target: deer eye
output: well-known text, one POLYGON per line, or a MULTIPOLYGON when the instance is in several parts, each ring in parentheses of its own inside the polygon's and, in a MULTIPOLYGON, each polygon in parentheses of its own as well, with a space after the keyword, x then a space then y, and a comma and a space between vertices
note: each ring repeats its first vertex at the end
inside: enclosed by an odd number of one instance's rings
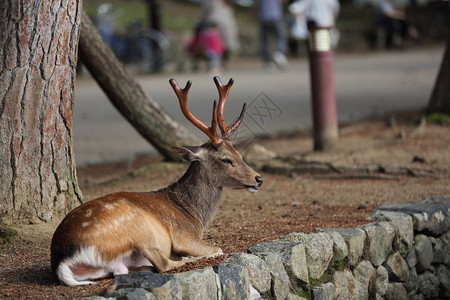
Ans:
POLYGON ((224 158, 220 160, 225 164, 228 164, 233 165, 233 164, 232 160, 231 160, 227 158, 224 158))

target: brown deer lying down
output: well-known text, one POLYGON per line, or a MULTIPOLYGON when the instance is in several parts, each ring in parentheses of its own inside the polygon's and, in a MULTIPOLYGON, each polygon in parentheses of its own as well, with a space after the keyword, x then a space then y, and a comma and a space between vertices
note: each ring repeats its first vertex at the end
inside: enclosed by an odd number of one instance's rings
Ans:
POLYGON ((58 279, 68 285, 93 284, 91 280, 100 278, 113 274, 127 274, 129 267, 153 265, 158 272, 163 272, 200 258, 222 254, 222 249, 204 244, 202 240, 202 234, 213 218, 223 187, 238 189, 246 189, 251 192, 256 192, 263 182, 262 177, 244 162, 241 156, 233 147, 230 137, 242 121, 245 111, 245 104, 237 121, 231 126, 227 126, 223 119, 223 112, 229 91, 233 83, 232 78, 224 87, 217 76, 214 80, 220 95, 218 108, 214 102, 211 128, 207 126, 190 113, 187 107, 187 97, 191 84, 190 80, 184 89, 180 88, 174 78, 169 81, 178 97, 182 111, 185 117, 209 137, 210 141, 200 146, 185 146, 172 148, 183 158, 192 162, 180 180, 167 187, 157 191, 144 193, 128 192, 117 192, 86 202, 70 212, 56 229, 51 244, 51 259, 52 271, 58 279), (222 137, 218 136, 216 128, 218 122, 222 137), (186 260, 180 260, 184 256, 196 257, 186 260))

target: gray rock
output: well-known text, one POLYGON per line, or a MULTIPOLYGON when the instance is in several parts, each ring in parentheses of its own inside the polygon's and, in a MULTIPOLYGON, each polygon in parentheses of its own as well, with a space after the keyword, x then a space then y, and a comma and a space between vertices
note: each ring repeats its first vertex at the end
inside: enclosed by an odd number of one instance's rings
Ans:
POLYGON ((265 163, 270 161, 278 157, 278 154, 274 152, 269 150, 262 146, 258 144, 254 144, 244 151, 244 157, 247 162, 251 165, 256 167, 257 168, 261 168, 264 164, 265 163))
POLYGON ((430 237, 430 240, 432 244, 433 248, 433 258, 432 263, 434 264, 441 263, 445 263, 446 259, 450 252, 450 250, 448 246, 444 244, 443 240, 439 238, 436 238, 430 237))
POLYGON ((290 287, 289 284, 284 281, 281 280, 272 273, 272 293, 275 299, 280 300, 282 300, 286 298, 290 291, 290 287))
MULTIPOLYGON (((230 264, 222 264, 220 265, 213 266, 214 271, 218 275, 219 279, 219 284, 221 292, 221 298, 226 299, 250 299, 250 282, 248 278, 248 274, 246 275, 243 267, 238 265, 230 264)), ((196 299, 210 299, 205 297, 195 298, 196 299)))
POLYGON ((448 207, 447 214, 448 215, 450 215, 450 197, 448 196, 444 197, 430 197, 424 198, 421 202, 425 203, 426 204, 440 204, 448 207))
POLYGON ((289 294, 286 298, 286 300, 306 300, 308 299, 298 296, 300 295, 289 294))
POLYGON ((436 270, 435 266, 431 265, 428 270, 429 271, 433 274, 436 275, 436 270))
POLYGON ((273 241, 269 242, 266 242, 254 245, 248 249, 249 252, 262 258, 268 265, 272 273, 279 277, 282 282, 286 282, 286 277, 288 283, 290 277, 293 284, 296 285, 300 280, 300 283, 309 283, 307 263, 306 258, 305 245, 297 242, 281 241, 273 241), (280 266, 275 266, 273 261, 276 256, 280 256, 282 263, 280 266))
POLYGON ((421 294, 408 294, 408 300, 425 300, 424 296, 421 294))
POLYGON ((304 244, 306 252, 306 257, 307 267, 309 272, 309 276, 314 279, 320 278, 327 269, 330 262, 333 256, 333 239, 328 235, 324 233, 307 234, 297 233, 292 233, 287 235, 280 238, 282 240, 290 241, 295 242, 299 242, 304 244))
POLYGON ((443 212, 439 210, 430 215, 426 212, 418 213, 414 213, 412 216, 414 220, 414 229, 418 232, 430 233, 434 235, 439 235, 446 231, 448 226, 445 221, 445 216, 443 212))
POLYGON ((157 300, 157 298, 153 294, 142 288, 123 288, 125 289, 121 289, 117 290, 108 296, 113 297, 113 299, 117 299, 138 300, 157 300))
POLYGON ((379 266, 376 270, 376 280, 375 285, 376 293, 381 296, 384 296, 387 290, 389 281, 389 276, 387 271, 383 266, 379 266))
POLYGON ((385 299, 388 300, 407 300, 408 298, 408 296, 404 287, 403 284, 399 283, 389 283, 388 286, 388 288, 385 295, 385 299))
POLYGON ((307 300, 307 299, 294 294, 288 294, 287 298, 285 299, 288 300, 307 300))
POLYGON ((375 223, 372 223, 361 226, 362 229, 366 232, 369 249, 369 257, 370 261, 374 266, 378 266, 382 264, 387 258, 392 249, 392 243, 395 235, 395 231, 394 227, 387 222, 379 222, 375 223))
POLYGON ((343 237, 338 232, 333 231, 329 232, 324 232, 332 238, 333 242, 333 256, 332 260, 335 261, 341 261, 345 259, 347 257, 348 253, 348 248, 343 237))
POLYGON ((287 272, 284 267, 284 263, 282 253, 276 251, 273 249, 271 250, 275 252, 268 252, 259 244, 254 246, 260 245, 252 250, 254 251, 258 250, 262 252, 255 252, 253 253, 263 259, 269 268, 271 277, 271 287, 272 293, 275 297, 275 299, 284 299, 288 294, 290 290, 290 279, 287 272))
POLYGON ((413 242, 414 235, 413 224, 413 220, 411 216, 407 214, 398 212, 386 211, 376 211, 371 218, 378 221, 387 221, 395 227, 396 231, 396 236, 394 240, 394 246, 400 253, 403 257, 411 251, 413 242))
POLYGON ((404 283, 404 286, 409 296, 410 295, 416 294, 417 290, 418 292, 419 284, 419 280, 417 272, 415 268, 411 268, 409 271, 409 277, 408 281, 404 283))
POLYGON ((335 299, 346 300, 350 298, 349 295, 349 276, 353 277, 353 276, 350 271, 346 270, 344 271, 337 271, 333 274, 333 278, 332 281, 335 287, 335 290, 334 295, 335 299))
POLYGON ((418 273, 422 273, 423 272, 429 268, 433 259, 433 250, 432 245, 430 239, 426 236, 422 234, 419 234, 415 236, 414 240, 415 244, 414 245, 414 249, 416 253, 417 260, 416 269, 418 273))
POLYGON ((312 299, 317 300, 333 300, 334 298, 334 288, 335 290, 333 283, 326 283, 312 289, 312 299))
POLYGON ((357 300, 357 283, 355 278, 353 274, 350 270, 346 270, 344 271, 347 276, 348 286, 348 293, 349 295, 348 299, 355 299, 357 300))
POLYGON ((261 300, 262 298, 261 294, 251 285, 250 286, 250 293, 249 300, 261 300))
POLYGON ((443 265, 439 265, 437 268, 437 277, 439 281, 440 285, 440 297, 450 299, 450 271, 447 267, 443 265))
POLYGON ((389 275, 389 278, 395 281, 399 281, 403 282, 408 281, 409 275, 409 268, 406 262, 402 257, 399 252, 394 252, 396 253, 391 254, 383 265, 387 270, 389 275))
POLYGON ((82 300, 114 300, 117 298, 111 297, 107 297, 97 296, 93 296, 91 297, 83 297, 79 299, 82 300))
POLYGON ((419 275, 418 276, 418 281, 419 287, 418 291, 426 298, 424 299, 435 299, 438 297, 439 293, 439 284, 440 284, 438 279, 435 275, 428 271, 427 271, 419 275))
POLYGON ((271 280, 270 270, 266 263, 259 257, 251 254, 243 253, 235 253, 230 256, 226 261, 226 262, 243 266, 248 271, 251 284, 259 293, 264 294, 270 290, 271 280))
POLYGON ((179 289, 182 291, 182 295, 183 299, 190 299, 192 300, 204 298, 205 299, 217 299, 218 292, 217 281, 217 276, 212 267, 208 267, 206 268, 197 270, 193 270, 188 272, 180 273, 175 274, 179 289))
POLYGON ((437 198, 427 198, 422 201, 418 202, 392 203, 383 205, 375 209, 375 211, 393 211, 402 212, 413 216, 414 230, 420 232, 430 233, 436 236, 441 234, 448 230, 449 222, 447 218, 450 214, 449 206, 444 202, 447 200, 437 200, 437 198))
POLYGON ((123 275, 119 275, 115 276, 114 285, 116 286, 116 290, 123 288, 139 288, 139 287, 151 292, 153 294, 159 299, 182 299, 182 292, 179 287, 176 279, 175 275, 160 274, 149 272, 134 272, 129 274, 123 275))
POLYGON ((125 295, 130 299, 153 299, 151 295, 159 299, 217 299, 218 292, 217 288, 216 275, 212 268, 210 267, 203 269, 180 273, 174 275, 158 274, 150 272, 137 272, 124 275, 119 275, 115 277, 115 283, 116 289, 111 295, 117 298, 125 295), (145 289, 148 292, 144 293, 145 289))
POLYGON ((376 272, 372 264, 368 261, 362 261, 355 267, 354 272, 353 270, 356 286, 356 298, 361 300, 365 299, 369 299, 369 295, 375 295, 375 286, 372 285, 375 281, 376 272))
POLYGON ((355 266, 359 261, 363 253, 365 240, 366 239, 366 235, 365 231, 359 228, 326 228, 320 230, 325 233, 332 232, 336 232, 340 234, 344 239, 346 243, 348 251, 347 259, 350 266, 355 266))
POLYGON ((417 258, 416 253, 414 249, 413 249, 407 254, 406 259, 406 261, 409 267, 412 268, 417 264, 417 258))
POLYGON ((450 207, 450 196, 439 196, 437 197, 428 197, 423 199, 423 202, 428 203, 437 203, 444 204, 450 207))
MULTIPOLYGON (((450 230, 448 231, 439 237, 443 242, 443 246, 445 250, 443 250, 447 253, 450 253, 450 230)), ((450 267, 450 255, 446 255, 444 263, 446 265, 449 267, 450 267)))

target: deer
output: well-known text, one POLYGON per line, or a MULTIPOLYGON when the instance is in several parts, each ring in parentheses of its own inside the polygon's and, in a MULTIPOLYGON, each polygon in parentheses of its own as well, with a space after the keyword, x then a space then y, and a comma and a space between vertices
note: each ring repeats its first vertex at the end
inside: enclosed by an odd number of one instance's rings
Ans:
POLYGON ((182 89, 173 77, 169 82, 178 98, 182 113, 192 124, 206 134, 210 141, 198 146, 180 146, 172 148, 181 158, 190 162, 189 167, 179 180, 160 190, 148 192, 116 192, 85 202, 68 213, 56 229, 51 242, 51 268, 56 279, 67 285, 79 285, 96 284, 92 281, 115 275, 128 274, 131 268, 150 267, 161 273, 202 258, 223 255, 222 248, 208 245, 202 241, 203 234, 212 221, 222 193, 223 188, 244 189, 250 192, 257 192, 263 182, 262 177, 247 164, 239 152, 234 148, 231 137, 242 122, 246 109, 245 102, 238 118, 231 126, 227 126, 224 120, 223 113, 230 89, 234 82, 232 77, 225 86, 217 76, 213 78, 219 94, 218 105, 214 100, 211 127, 207 126, 190 112, 187 105, 188 94, 192 84, 190 79, 182 89), (217 131, 217 125, 220 129, 221 137, 217 131))

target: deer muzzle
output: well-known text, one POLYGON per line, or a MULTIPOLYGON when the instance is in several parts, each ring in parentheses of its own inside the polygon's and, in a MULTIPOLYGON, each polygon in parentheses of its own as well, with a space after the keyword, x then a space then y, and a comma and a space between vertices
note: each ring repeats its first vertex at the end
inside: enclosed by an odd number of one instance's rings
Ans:
POLYGON ((259 190, 257 189, 262 186, 263 182, 263 180, 261 176, 256 176, 255 179, 256 185, 248 186, 246 187, 248 192, 255 193, 259 190))

